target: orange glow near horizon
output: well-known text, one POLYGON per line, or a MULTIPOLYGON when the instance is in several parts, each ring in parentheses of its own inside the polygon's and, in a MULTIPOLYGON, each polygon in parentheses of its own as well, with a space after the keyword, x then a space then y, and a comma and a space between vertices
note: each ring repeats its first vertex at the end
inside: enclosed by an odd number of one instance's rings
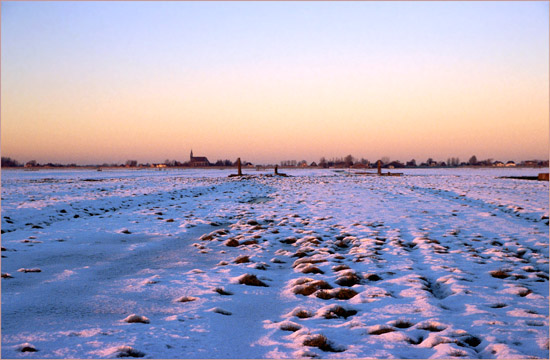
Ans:
POLYGON ((333 54, 323 59, 307 54, 295 57, 265 58, 252 62, 197 67, 152 65, 138 57, 122 65, 107 59, 98 60, 97 66, 72 63, 45 63, 44 68, 30 74, 3 55, 2 90, 2 156, 10 156, 20 161, 95 163, 123 162, 128 159, 136 159, 140 162, 160 162, 166 159, 186 160, 190 150, 211 160, 242 158, 255 163, 274 163, 288 159, 318 161, 320 157, 342 157, 348 154, 373 161, 383 156, 406 161, 415 158, 419 163, 431 157, 439 161, 456 156, 464 161, 474 154, 480 159, 489 158, 504 160, 548 159, 549 139, 549 78, 547 65, 549 44, 547 38, 542 59, 527 59, 538 64, 534 67, 514 66, 519 60, 511 58, 506 62, 494 57, 478 58, 458 53, 442 55, 436 51, 393 53, 377 56, 367 53, 333 54))

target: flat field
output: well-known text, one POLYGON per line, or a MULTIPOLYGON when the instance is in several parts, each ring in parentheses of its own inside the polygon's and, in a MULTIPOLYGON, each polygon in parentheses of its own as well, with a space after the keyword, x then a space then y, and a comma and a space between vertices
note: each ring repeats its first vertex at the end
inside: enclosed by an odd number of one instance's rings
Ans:
POLYGON ((107 171, 45 170, 30 172, 20 170, 2 171, 2 358, 105 358, 122 357, 175 358, 549 358, 549 182, 503 179, 499 176, 535 175, 549 169, 462 169, 405 170, 402 177, 365 176, 343 170, 283 170, 292 177, 273 177, 267 172, 248 171, 254 178, 228 178, 229 170, 119 170, 107 171))

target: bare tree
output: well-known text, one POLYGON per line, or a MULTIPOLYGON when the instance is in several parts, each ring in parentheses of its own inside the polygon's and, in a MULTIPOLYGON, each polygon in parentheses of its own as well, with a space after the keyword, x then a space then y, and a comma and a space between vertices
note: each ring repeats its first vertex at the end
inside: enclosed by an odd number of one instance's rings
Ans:
POLYGON ((9 157, 1 157, 1 166, 4 167, 15 167, 20 166, 19 162, 16 160, 9 157))
POLYGON ((345 166, 352 166, 354 162, 354 157, 350 154, 351 155, 347 155, 344 159, 345 166))

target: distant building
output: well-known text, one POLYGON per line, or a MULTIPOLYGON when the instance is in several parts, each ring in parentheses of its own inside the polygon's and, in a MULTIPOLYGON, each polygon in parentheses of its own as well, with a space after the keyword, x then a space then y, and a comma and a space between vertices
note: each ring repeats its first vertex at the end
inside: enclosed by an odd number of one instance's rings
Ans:
POLYGON ((514 161, 508 161, 505 166, 508 167, 515 167, 516 165, 514 161))
POLYGON ((522 165, 525 166, 531 166, 533 167, 538 165, 538 161, 536 160, 526 160, 528 161, 524 161, 522 165))
POLYGON ((398 168, 404 168, 405 166, 405 165, 398 161, 393 161, 388 164, 387 165, 386 167, 391 169, 398 168))
POLYGON ((503 167, 506 165, 503 162, 499 161, 495 161, 493 164, 493 166, 499 167, 503 167))
POLYGON ((190 154, 190 158, 189 165, 193 167, 205 167, 210 165, 210 163, 206 157, 197 157, 193 156, 193 151, 191 150, 190 154))

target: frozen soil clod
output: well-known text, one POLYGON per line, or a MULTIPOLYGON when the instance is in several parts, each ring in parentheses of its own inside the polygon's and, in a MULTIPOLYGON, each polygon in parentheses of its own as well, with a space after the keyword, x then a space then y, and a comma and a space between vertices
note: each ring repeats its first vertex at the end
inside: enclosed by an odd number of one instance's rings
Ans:
POLYGON ((249 286, 268 287, 268 285, 256 277, 256 275, 252 274, 245 274, 241 276, 238 279, 239 284, 247 285, 249 286))
POLYGON ((149 324, 150 322, 150 321, 147 317, 134 314, 132 314, 122 320, 125 322, 130 323, 138 323, 149 324))

